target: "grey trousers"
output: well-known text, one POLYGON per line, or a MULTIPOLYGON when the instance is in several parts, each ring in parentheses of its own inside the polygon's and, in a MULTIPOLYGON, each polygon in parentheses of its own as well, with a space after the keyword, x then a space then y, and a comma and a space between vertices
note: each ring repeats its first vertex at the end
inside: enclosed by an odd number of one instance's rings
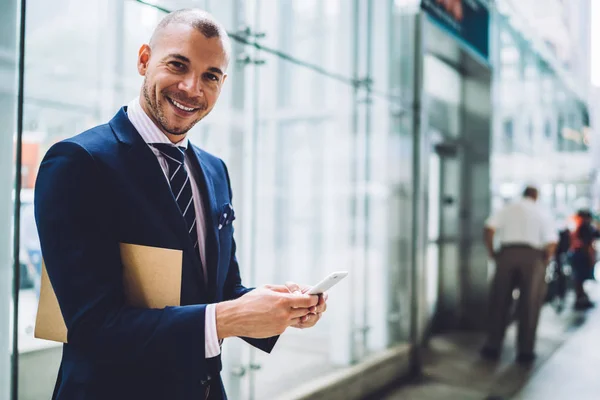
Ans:
POLYGON ((545 295, 546 289, 545 274, 546 266, 543 259, 542 251, 526 246, 510 246, 502 248, 496 259, 496 272, 492 283, 489 302, 489 313, 487 347, 494 350, 501 349, 507 327, 510 321, 510 311, 513 300, 512 293, 515 288, 519 288, 520 294, 517 314, 518 322, 518 334, 517 345, 519 353, 534 353, 536 334, 540 311, 545 295))

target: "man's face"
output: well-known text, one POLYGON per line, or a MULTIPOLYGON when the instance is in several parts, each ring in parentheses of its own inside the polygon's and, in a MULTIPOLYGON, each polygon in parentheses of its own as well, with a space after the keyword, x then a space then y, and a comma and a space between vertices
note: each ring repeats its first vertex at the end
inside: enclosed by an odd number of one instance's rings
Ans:
POLYGON ((216 37, 208 39, 203 34, 192 27, 182 24, 174 24, 164 28, 151 48, 146 44, 140 49, 138 61, 138 71, 145 77, 142 89, 141 104, 144 109, 164 133, 174 142, 182 139, 181 135, 185 134, 212 110, 217 100, 226 77, 227 55, 221 39, 216 37))

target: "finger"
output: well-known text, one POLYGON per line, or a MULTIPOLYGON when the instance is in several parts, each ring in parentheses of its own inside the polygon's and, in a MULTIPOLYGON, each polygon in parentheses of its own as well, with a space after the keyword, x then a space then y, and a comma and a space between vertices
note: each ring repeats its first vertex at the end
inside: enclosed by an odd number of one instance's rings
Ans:
POLYGON ((323 296, 320 296, 320 301, 327 302, 328 298, 328 293, 326 292, 321 295, 323 296))
POLYGON ((313 315, 309 314, 298 319, 298 325, 303 328, 307 327, 311 325, 310 322, 315 318, 317 318, 313 315))
POLYGON ((309 314, 309 312, 307 308, 292 308, 290 311, 290 319, 294 319, 303 317, 309 314))
POLYGON ((326 298, 324 298, 325 293, 324 293, 320 295, 319 296, 319 300, 317 304, 317 307, 321 306, 326 303, 326 298))
POLYGON ((312 287, 307 285, 300 285, 301 289, 301 292, 304 293, 308 292, 312 287))
POLYGON ((300 329, 303 329, 304 327, 303 323, 301 322, 301 318, 295 318, 290 321, 289 326, 300 329))
POLYGON ((290 293, 289 289, 286 286, 282 285, 265 285, 264 287, 267 289, 277 292, 282 293, 290 293))
POLYGON ((319 318, 318 314, 312 314, 308 316, 307 320, 301 323, 302 328, 310 328, 312 327, 318 322, 319 318))
POLYGON ((313 316, 313 325, 315 324, 321 319, 322 315, 321 313, 318 313, 313 316))
POLYGON ((291 294, 287 296, 290 301, 290 306, 296 308, 309 308, 317 305, 318 301, 318 296, 316 295, 299 294, 293 295, 291 294))
POLYGON ((327 304, 325 303, 324 303, 321 305, 316 307, 316 312, 317 314, 321 314, 325 312, 327 308, 327 304))
POLYGON ((293 282, 289 281, 285 283, 285 285, 289 290, 290 293, 300 292, 301 294, 301 289, 299 285, 293 282))

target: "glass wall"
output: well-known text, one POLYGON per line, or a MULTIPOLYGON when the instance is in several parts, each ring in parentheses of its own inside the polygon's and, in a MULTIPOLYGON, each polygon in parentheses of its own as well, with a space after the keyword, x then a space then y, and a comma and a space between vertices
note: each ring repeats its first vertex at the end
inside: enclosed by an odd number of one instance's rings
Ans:
POLYGON ((15 176, 15 146, 18 128, 18 72, 20 56, 19 48, 20 40, 20 1, 14 0, 9 0, 2 3, 0 17, 0 187, 4 188, 0 192, 0 400, 9 400, 11 393, 11 389, 13 342, 14 315, 13 310, 13 266, 14 262, 13 251, 14 224, 15 176))
POLYGON ((245 0, 157 1, 158 8, 132 0, 52 0, 28 1, 24 117, 21 257, 28 277, 21 287, 19 348, 21 362, 19 399, 46 399, 53 388, 61 352, 58 345, 33 338, 41 259, 32 213, 33 187, 40 160, 52 144, 110 119, 117 109, 137 95, 142 81, 136 70, 137 50, 147 40, 166 9, 194 6, 211 11, 234 36, 257 45, 252 47, 234 39, 230 75, 215 110, 191 131, 191 141, 226 160, 232 180, 239 258, 245 284, 249 286, 293 280, 311 285, 330 272, 342 269, 351 271, 345 282, 331 291, 328 312, 313 330, 287 330, 271 355, 259 353, 237 339, 225 341, 223 375, 229 396, 236 399, 271 398, 325 373, 358 363, 409 338, 410 324, 412 169, 412 112, 408 105, 412 98, 413 16, 416 9, 401 2, 356 0, 245 0))
POLYGON ((19 302, 19 399, 47 399, 52 392, 61 356, 61 347, 57 343, 33 339, 42 260, 33 214, 34 183, 41 158, 52 144, 107 121, 124 101, 136 95, 138 88, 134 75, 124 71, 135 71, 135 56, 137 49, 129 39, 136 40, 135 34, 150 32, 155 21, 137 13, 130 14, 129 27, 135 25, 136 29, 125 33, 125 8, 134 5, 130 2, 97 0, 83 2, 72 0, 56 0, 51 2, 34 0, 27 3, 26 24, 26 53, 22 151, 22 166, 20 258, 25 277, 22 281, 19 302), (129 52, 123 49, 129 45, 129 52))

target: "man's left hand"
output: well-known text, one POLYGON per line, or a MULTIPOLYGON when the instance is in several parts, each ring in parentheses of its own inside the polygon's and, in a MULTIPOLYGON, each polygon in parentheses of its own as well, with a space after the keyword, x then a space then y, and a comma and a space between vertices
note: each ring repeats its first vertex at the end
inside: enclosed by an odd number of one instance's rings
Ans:
MULTIPOLYGON (((327 308, 327 304, 326 304, 328 297, 328 293, 324 293, 319 296, 319 300, 316 306, 309 308, 309 314, 301 318, 297 324, 290 326, 301 329, 313 327, 320 319, 327 308)), ((286 282, 285 286, 286 286, 291 293, 296 293, 301 294, 305 293, 309 291, 311 287, 306 285, 297 284, 293 282, 286 282)))

